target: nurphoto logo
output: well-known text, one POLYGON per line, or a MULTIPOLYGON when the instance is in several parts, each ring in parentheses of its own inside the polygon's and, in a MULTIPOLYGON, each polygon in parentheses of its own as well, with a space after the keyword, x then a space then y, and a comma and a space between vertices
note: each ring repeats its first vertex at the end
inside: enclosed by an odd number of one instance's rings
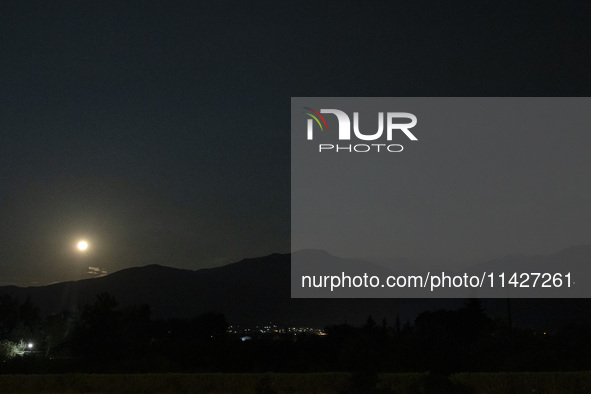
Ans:
MULTIPOLYGON (((385 137, 386 142, 391 142, 394 135, 400 132, 413 142, 418 140, 414 134, 409 130, 417 125, 417 117, 411 113, 403 112, 387 112, 384 117, 384 112, 377 112, 378 124, 377 131, 370 133, 364 133, 360 130, 359 121, 359 112, 353 112, 353 130, 354 138, 363 141, 375 141, 381 138, 386 130, 385 137)), ((322 114, 331 114, 335 116, 338 123, 338 141, 350 141, 352 138, 350 117, 343 111, 336 109, 321 109, 318 111, 308 107, 303 107, 306 111, 303 113, 308 116, 307 123, 307 140, 314 140, 314 128, 318 129, 323 133, 330 133, 328 129, 328 125, 325 118, 322 114)), ((364 153, 372 151, 379 152, 389 152, 393 153, 402 152, 403 148, 401 144, 380 143, 340 144, 319 143, 318 148, 318 152, 347 152, 364 153)))

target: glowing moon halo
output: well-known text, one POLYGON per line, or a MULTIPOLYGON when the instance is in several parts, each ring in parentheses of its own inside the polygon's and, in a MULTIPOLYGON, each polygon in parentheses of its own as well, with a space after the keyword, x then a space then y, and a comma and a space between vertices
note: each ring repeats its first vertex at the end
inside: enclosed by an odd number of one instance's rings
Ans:
POLYGON ((77 245, 78 250, 84 252, 82 251, 86 251, 88 247, 88 243, 85 241, 79 241, 77 245))

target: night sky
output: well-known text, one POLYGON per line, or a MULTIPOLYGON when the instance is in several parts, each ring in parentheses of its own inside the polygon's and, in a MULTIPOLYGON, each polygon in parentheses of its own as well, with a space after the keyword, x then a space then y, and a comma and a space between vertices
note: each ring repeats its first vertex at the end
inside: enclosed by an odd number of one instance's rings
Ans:
MULTIPOLYGON (((371 2, 312 3, 174 2, 14 2, 0 2, 0 128, 0 284, 42 284, 80 277, 80 267, 96 266, 111 272, 127 267, 157 263, 181 268, 198 269, 289 250, 290 186, 290 96, 588 96, 591 92, 591 6, 582 1, 371 2), (91 246, 85 255, 76 251, 74 244, 84 237, 91 246)), ((588 187, 577 198, 586 202, 588 187)))

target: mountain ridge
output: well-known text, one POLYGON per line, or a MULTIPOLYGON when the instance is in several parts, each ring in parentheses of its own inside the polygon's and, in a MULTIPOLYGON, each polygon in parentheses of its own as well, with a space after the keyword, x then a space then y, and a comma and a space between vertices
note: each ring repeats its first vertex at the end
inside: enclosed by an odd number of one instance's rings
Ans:
MULTIPOLYGON (((457 308, 465 304, 463 299, 292 299, 290 291, 291 271, 291 255, 275 253, 267 256, 245 259, 220 267, 191 270, 155 264, 139 267, 132 267, 117 271, 103 277, 56 283, 51 285, 22 287, 14 286, 0 287, 0 294, 5 293, 23 300, 30 296, 32 302, 39 306, 44 316, 65 311, 75 312, 80 305, 93 303, 97 294, 107 292, 116 298, 121 306, 149 304, 153 318, 190 318, 208 311, 224 313, 229 321, 235 324, 259 324, 271 321, 281 324, 306 324, 318 326, 348 322, 354 324, 362 324, 369 315, 392 322, 398 317, 403 321, 414 319, 418 313, 428 310, 457 308)), ((512 301, 513 321, 515 325, 547 327, 569 319, 578 309, 588 307, 588 300, 556 299, 541 300, 529 299, 516 299, 512 301)), ((571 264, 577 264, 591 255, 591 245, 582 245, 540 257, 540 261, 547 260, 548 256, 562 256, 571 264)), ((506 299, 483 299, 483 305, 491 315, 501 318, 506 318, 506 299)))

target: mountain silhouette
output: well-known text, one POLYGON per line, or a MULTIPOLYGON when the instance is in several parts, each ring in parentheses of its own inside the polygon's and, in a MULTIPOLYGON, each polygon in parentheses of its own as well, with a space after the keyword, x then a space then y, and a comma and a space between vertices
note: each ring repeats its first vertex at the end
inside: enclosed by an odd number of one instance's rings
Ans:
MULTIPOLYGON (((29 297, 34 304, 38 305, 44 315, 68 311, 76 311, 78 306, 93 303, 97 294, 106 292, 115 297, 121 306, 149 304, 153 318, 190 318, 209 311, 224 313, 230 324, 261 324, 271 322, 278 324, 321 326, 341 323, 362 324, 370 314, 378 321, 385 317, 391 325, 398 316, 403 321, 412 320, 423 311, 441 309, 456 309, 464 305, 466 299, 398 299, 394 298, 372 299, 292 299, 290 294, 291 272, 291 254, 273 254, 268 256, 247 259, 225 266, 194 271, 155 265, 131 268, 115 272, 103 277, 66 282, 37 287, 22 287, 10 286, 0 287, 0 294, 8 294, 22 301, 29 297)), ((587 299, 515 299, 512 305, 514 324, 527 327, 549 329, 587 311, 591 302, 587 299)), ((545 256, 512 256, 503 261, 484 263, 485 268, 492 265, 514 267, 521 262, 526 265, 539 263, 546 267, 551 262, 563 261, 566 266, 573 266, 591 257, 591 246, 569 248, 556 254, 545 256)), ((506 299, 484 299, 483 305, 491 316, 504 318, 506 313, 506 299)), ((360 265, 362 261, 343 261, 343 265, 360 265)), ((326 255, 324 251, 307 251, 304 253, 326 255)), ((331 261, 336 264, 340 259, 332 256, 331 261)))
MULTIPOLYGON (((265 257, 247 259, 225 266, 195 271, 154 265, 126 269, 101 277, 60 283, 38 287, 20 287, 12 286, 0 287, 0 294, 6 293, 23 300, 29 296, 32 302, 39 306, 44 315, 68 311, 75 311, 78 305, 93 303, 97 294, 107 292, 116 298, 120 305, 134 305, 149 304, 153 318, 189 318, 208 311, 222 312, 232 324, 260 324, 272 321, 278 324, 291 324, 320 326, 333 323, 344 323, 361 324, 370 314, 379 318, 386 318, 393 323, 397 314, 410 317, 424 306, 426 300, 419 300, 403 303, 396 299, 292 299, 290 292, 291 267, 289 254, 273 254, 265 257)), ((462 304, 462 300, 448 300, 441 303, 443 307, 453 308, 462 304)), ((342 262, 346 267, 351 262, 342 262)), ((320 255, 326 252, 317 251, 320 255)))

